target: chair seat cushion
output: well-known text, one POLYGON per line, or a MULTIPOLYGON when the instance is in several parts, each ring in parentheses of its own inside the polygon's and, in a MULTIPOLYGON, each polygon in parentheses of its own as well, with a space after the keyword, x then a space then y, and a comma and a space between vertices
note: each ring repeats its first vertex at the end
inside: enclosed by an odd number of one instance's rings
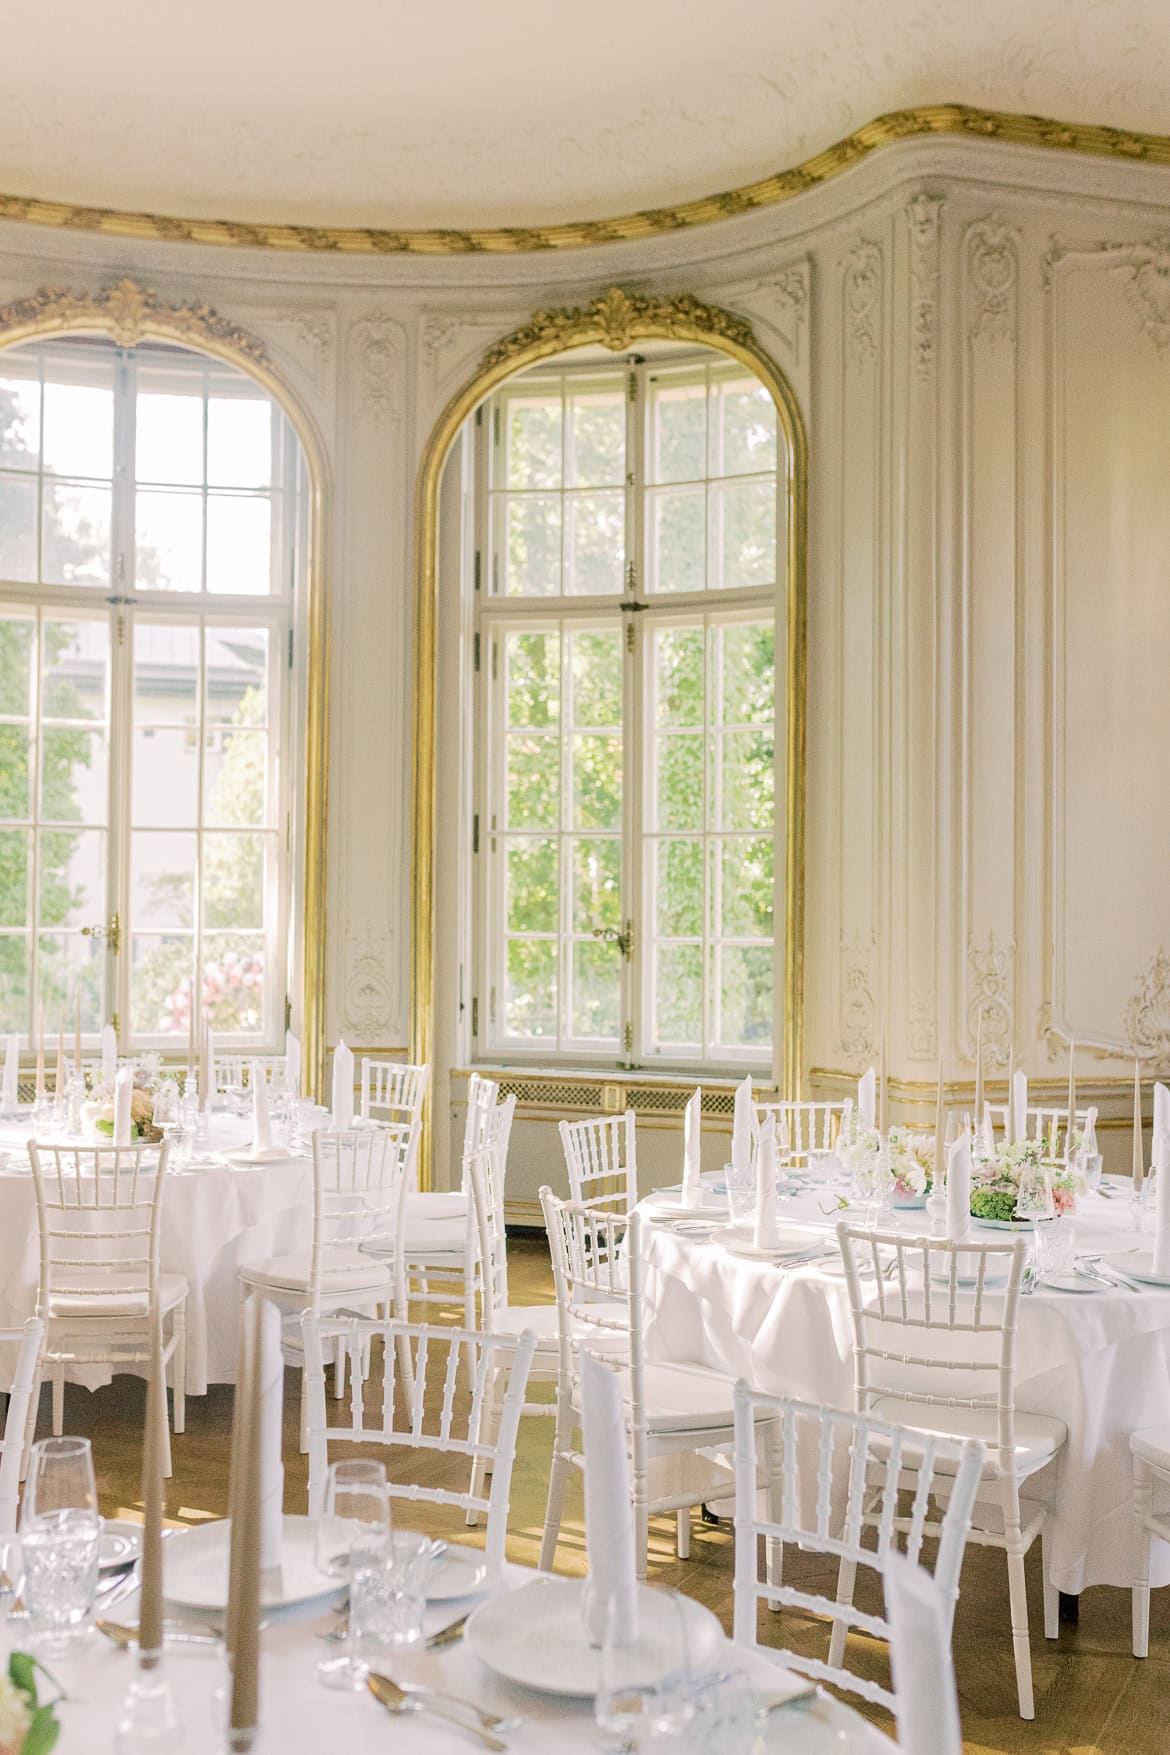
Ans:
MULTIPOLYGON (((537 1336, 537 1352, 545 1353, 558 1351, 558 1313, 555 1305, 531 1306, 509 1306, 494 1312, 492 1326, 494 1332, 518 1336, 528 1328, 537 1336)), ((574 1339, 587 1344, 592 1350, 622 1357, 628 1353, 628 1333, 585 1323, 574 1323, 574 1339)))
POLYGON ((443 1219, 406 1221, 402 1246, 407 1259, 446 1255, 464 1256, 468 1248, 468 1224, 465 1217, 443 1219))
POLYGON ((1155 1467, 1165 1471, 1170 1471, 1170 1425, 1140 1429, 1131 1434, 1130 1443, 1131 1451, 1155 1467))
MULTIPOLYGON (((702 1367, 677 1364, 655 1364, 644 1367, 644 1393, 648 1432, 654 1434, 693 1431, 732 1431, 734 1424, 734 1380, 727 1375, 702 1367)), ((623 1393, 628 1406, 631 1400, 629 1372, 623 1372, 623 1393)))
MULTIPOLYGON (((997 1472, 998 1421, 995 1410, 983 1408, 933 1408, 888 1397, 877 1401, 870 1410, 873 1417, 924 1435, 943 1436, 959 1440, 973 1438, 982 1441, 988 1450, 987 1467, 997 1472)), ((1047 1416, 1017 1411, 1015 1417, 1015 1467, 1021 1475, 1029 1474, 1044 1466, 1062 1447, 1067 1437, 1067 1429, 1062 1421, 1047 1416)), ((880 1454, 879 1445, 874 1443, 875 1454, 880 1454)))
MULTIPOLYGON (((321 1284, 331 1292, 388 1288, 390 1276, 388 1264, 356 1251, 339 1251, 325 1255, 321 1284)), ((311 1280, 311 1256, 307 1253, 273 1257, 261 1263, 246 1265, 240 1269, 240 1279, 251 1285, 261 1285, 283 1291, 308 1291, 311 1280)))
MULTIPOLYGON (((136 1289, 141 1283, 139 1276, 109 1274, 90 1292, 85 1290, 51 1295, 49 1302, 49 1319, 145 1317, 150 1309, 147 1294, 136 1289)), ((161 1312, 168 1313, 185 1300, 188 1292, 188 1282, 183 1274, 162 1272, 158 1278, 161 1312)))
POLYGON ((463 1192, 444 1192, 408 1193, 405 1200, 404 1221, 408 1229, 416 1222, 434 1223, 446 1220, 466 1220, 469 1209, 469 1197, 463 1192))

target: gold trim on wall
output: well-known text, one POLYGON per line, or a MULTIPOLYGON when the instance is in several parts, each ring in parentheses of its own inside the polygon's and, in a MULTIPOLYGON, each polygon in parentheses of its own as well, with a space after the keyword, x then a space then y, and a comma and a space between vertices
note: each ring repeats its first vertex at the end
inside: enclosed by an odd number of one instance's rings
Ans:
POLYGON ((305 1060, 313 1095, 321 1089, 324 1047, 325 865, 328 758, 328 608, 325 574, 328 465, 324 443, 313 419, 271 365, 263 340, 225 319, 208 305, 172 304, 125 278, 95 295, 48 287, 0 307, 0 349, 67 332, 104 335, 123 348, 150 338, 179 343, 232 364, 258 382, 280 405, 296 432, 305 456, 310 482, 310 546, 307 583, 308 670, 305 735, 304 915, 302 1032, 305 1060))
POLYGON ((961 137, 1159 165, 1170 165, 1170 136, 948 104, 903 109, 884 114, 797 165, 738 188, 619 217, 545 225, 478 228, 385 229, 185 218, 0 194, 0 219, 123 238, 295 251, 374 255, 417 255, 518 254, 550 250, 571 250, 644 239, 689 229, 780 204, 837 177, 881 149, 901 140, 933 136, 961 137))
MULTIPOLYGON (((733 358, 753 372, 771 393, 788 446, 791 470, 786 539, 787 558, 784 993, 783 1087, 790 1095, 798 1089, 803 1050, 804 824, 806 647, 807 445, 802 417, 793 390, 777 365, 758 345, 748 320, 720 307, 706 305, 691 296, 647 297, 613 287, 584 307, 543 310, 487 350, 476 373, 453 395, 428 438, 420 464, 416 499, 415 684, 413 707, 413 829, 410 1059, 415 1064, 432 1064, 434 1052, 436 652, 438 513, 441 478, 450 448, 472 410, 504 380, 530 365, 576 347, 600 344, 616 352, 650 339, 702 344, 733 358)), ((421 1186, 430 1186, 429 1139, 420 1155, 421 1186)))

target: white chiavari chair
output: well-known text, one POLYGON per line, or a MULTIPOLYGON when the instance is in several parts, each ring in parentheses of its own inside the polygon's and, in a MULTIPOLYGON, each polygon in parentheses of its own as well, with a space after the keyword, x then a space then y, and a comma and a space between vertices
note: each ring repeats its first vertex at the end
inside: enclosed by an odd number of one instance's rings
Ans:
POLYGON ((980 1442, 922 1435, 871 1417, 764 1394, 741 1382, 735 1388, 735 1537, 734 1640, 737 1645, 763 1650, 778 1663, 897 1712, 896 1692, 845 1668, 830 1652, 829 1662, 764 1643, 759 1639, 759 1603, 831 1620, 835 1628, 890 1642, 886 1618, 853 1607, 852 1596, 844 1609, 815 1590, 780 1582, 782 1546, 795 1543, 800 1550, 869 1569, 883 1580, 890 1554, 900 1550, 919 1563, 924 1536, 938 1539, 933 1575, 950 1631, 964 1551, 985 1457, 980 1442), (761 1421, 773 1423, 769 1466, 761 1470, 757 1434, 761 1421), (760 1567, 760 1541, 772 1561, 772 1583, 760 1567), (946 1501, 943 1516, 932 1515, 931 1500, 946 1501), (862 1544, 866 1528, 876 1531, 876 1546, 862 1544))
MULTIPOLYGON (((312 1240, 309 1250, 242 1266, 239 1271, 241 1300, 256 1289, 275 1302, 285 1318, 282 1341, 287 1362, 301 1364, 300 1314, 306 1309, 317 1315, 343 1308, 405 1313, 406 1284, 401 1246, 401 1212, 412 1138, 409 1126, 399 1125, 312 1134, 313 1170, 312 1240)), ((307 1437, 307 1402, 302 1378, 301 1421, 302 1447, 307 1437)), ((337 1358, 336 1395, 344 1389, 344 1360, 337 1358)))
MULTIPOLYGON (((689 1516, 693 1507, 725 1490, 713 1463, 711 1480, 685 1491, 650 1497, 649 1466, 661 1458, 721 1450, 729 1456, 733 1447, 734 1383, 730 1376, 698 1365, 648 1363, 645 1356, 639 1212, 627 1216, 557 1199, 546 1186, 539 1191, 549 1238, 557 1300, 558 1348, 556 1423, 540 1568, 552 1569, 570 1468, 583 1469, 584 1457, 572 1441, 580 1425, 580 1349, 601 1349, 614 1354, 623 1385, 632 1466, 637 1577, 646 1579, 649 1517, 675 1511, 679 1558, 689 1553, 689 1516)), ((764 1446, 769 1444, 767 1424, 762 1427, 764 1446)))
MULTIPOLYGON (((185 1429, 187 1279, 159 1268, 160 1241, 169 1141, 159 1145, 63 1145, 29 1142, 40 1238, 40 1261, 36 1316, 46 1325, 41 1367, 52 1375, 52 1428, 55 1436, 63 1430, 65 1370, 70 1365, 99 1364, 119 1369, 150 1364, 152 1325, 157 1319, 163 1331, 163 1364, 172 1363, 174 1431, 180 1435, 185 1429)), ((163 1434, 166 1446, 165 1473, 170 1474, 170 1427, 163 1434)))
POLYGON ((595 1117, 572 1123, 562 1119, 559 1129, 567 1170, 571 1202, 576 1204, 624 1215, 629 1213, 637 1203, 636 1133, 634 1112, 627 1110, 622 1115, 595 1117))
MULTIPOLYGON (((1020 1717, 1034 1717, 1024 1558, 1037 1535, 1041 1538, 1045 1635, 1058 1638, 1058 1592, 1050 1582, 1044 1538, 1047 1488, 1039 1478, 1057 1456, 1068 1434, 1062 1421, 1016 1410, 1015 1403, 1015 1352, 1025 1246, 1023 1238, 1000 1242, 951 1241, 868 1230, 841 1222, 837 1227, 852 1315, 857 1412, 908 1428, 922 1437, 978 1438, 987 1451, 969 1539, 1005 1550, 1020 1717)), ((842 1561, 839 1602, 852 1602, 853 1566, 842 1561)), ((839 1664, 844 1650, 844 1622, 834 1628, 829 1662, 839 1664)), ((903 1467, 912 1468, 910 1451, 903 1467)))
MULTIPOLYGON (((1037 1107, 1029 1106, 1026 1111, 1026 1139, 1046 1141, 1048 1157, 1054 1160, 1065 1157, 1068 1107, 1037 1107)), ((987 1102, 985 1106, 990 1124, 994 1133, 1006 1137, 1007 1105, 987 1102)), ((1074 1111, 1074 1129, 1084 1138, 1090 1124, 1096 1125, 1098 1111, 1095 1105, 1074 1111)))
POLYGON ((40 1357, 45 1333, 44 1323, 38 1318, 30 1318, 22 1327, 0 1330, 0 1346, 15 1350, 15 1366, 5 1391, 6 1407, 3 1434, 0 1438, 0 1538, 12 1534, 17 1528, 17 1508, 20 1482, 24 1475, 36 1414, 32 1391, 39 1380, 40 1357))
POLYGON ((461 1508, 469 1524, 487 1512, 485 1555, 492 1575, 504 1565, 511 1480, 518 1428, 535 1341, 530 1332, 508 1337, 454 1328, 349 1317, 321 1317, 306 1313, 303 1319, 303 1342, 308 1390, 309 1514, 320 1515, 330 1444, 348 1443, 468 1457, 473 1465, 471 1487, 465 1491, 402 1481, 400 1469, 388 1469, 390 1498, 461 1508), (326 1348, 347 1351, 351 1358, 348 1422, 328 1425, 324 1375, 326 1348), (373 1419, 367 1413, 359 1357, 368 1353, 375 1338, 381 1342, 382 1385, 373 1419), (485 1403, 502 1382, 505 1387, 498 1420, 490 1437, 486 1437, 485 1403), (490 1494, 481 1490, 485 1472, 491 1475, 490 1494))
POLYGON ((810 1153, 831 1151, 836 1145, 838 1134, 852 1108, 851 1099, 845 1102, 780 1100, 775 1102, 755 1104, 757 1133, 769 1114, 775 1114, 779 1136, 782 1122, 787 1131, 788 1145, 786 1156, 790 1162, 807 1162, 810 1153))
POLYGON ((466 1217, 471 1209, 469 1154, 485 1141, 492 1124, 493 1112, 500 1103, 499 1083, 474 1072, 469 1078, 461 1156, 461 1172, 459 1188, 448 1191, 407 1191, 404 1220, 409 1230, 418 1221, 446 1220, 466 1217))
POLYGON ((1133 1475, 1132 1515, 1134 1550, 1131 1597, 1132 1607, 1132 1650, 1135 1658, 1145 1658, 1148 1654, 1150 1598, 1150 1568, 1152 1544, 1155 1537, 1170 1544, 1170 1510, 1154 1511, 1153 1492, 1155 1484, 1170 1490, 1170 1426, 1134 1431, 1130 1440, 1133 1475))
POLYGON ((361 1062, 359 1112, 362 1121, 368 1123, 408 1124, 412 1130, 412 1148, 407 1170, 407 1188, 409 1192, 417 1191, 417 1161, 425 1097, 429 1078, 429 1066, 375 1060, 364 1056, 361 1062))
POLYGON ((250 1087, 253 1064, 262 1070, 270 1090, 274 1088, 282 1089, 287 1070, 287 1060, 285 1055, 255 1056, 233 1054, 223 1055, 216 1053, 213 1058, 213 1084, 216 1098, 227 1098, 233 1093, 246 1092, 250 1087))

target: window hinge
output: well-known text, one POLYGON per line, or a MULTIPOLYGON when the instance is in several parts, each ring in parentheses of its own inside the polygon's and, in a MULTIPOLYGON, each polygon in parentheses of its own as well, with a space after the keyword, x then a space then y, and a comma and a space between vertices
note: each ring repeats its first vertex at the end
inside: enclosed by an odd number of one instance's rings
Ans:
POLYGON ((473 575, 473 590, 478 593, 481 588, 481 553, 479 549, 474 550, 473 575))
POLYGON ((475 410, 475 423, 477 427, 481 427, 483 420, 483 407, 482 404, 475 410))
POLYGON ((111 1014, 111 1026, 115 1033, 115 1037, 120 1033, 120 1014, 116 1011, 111 1014))
POLYGON ((493 554, 492 561, 492 595, 498 594, 499 580, 498 554, 493 554))
POLYGON ((293 669, 294 661, 294 632, 291 628, 288 630, 287 643, 287 664, 290 671, 293 669))
POLYGON ((285 1024, 284 1024, 286 1035, 291 1030, 292 1016, 292 1006, 290 998, 286 997, 284 1004, 284 1014, 285 1024))
POLYGON ((477 630, 473 636, 473 664, 474 670, 478 673, 481 667, 481 639, 480 634, 477 630))
POLYGON ((634 561, 627 561, 625 572, 625 582, 626 590, 631 593, 635 592, 637 587, 636 568, 634 561))
POLYGON ((472 848, 473 854, 479 853, 479 816, 477 812, 473 817, 473 841, 472 848))
POLYGON ((635 402, 637 397, 637 373, 631 370, 628 376, 628 398, 631 403, 635 402))
POLYGON ((493 985, 489 991, 489 1020, 494 1026, 496 1018, 496 990, 493 985))
POLYGON ((498 663, 499 645, 498 640, 493 639, 492 644, 492 663, 491 672, 493 681, 498 680, 498 663))
POLYGON ((493 425, 493 437, 495 445, 499 446, 500 438, 500 411, 497 405, 493 412, 494 416, 493 425))
POLYGON ((632 1023, 627 1022, 624 1027, 623 1036, 624 1049, 627 1056, 632 1055, 633 1045, 633 1028, 632 1023))
POLYGON ((125 556, 124 552, 119 552, 116 557, 115 570, 116 581, 120 586, 124 584, 126 579, 126 571, 125 556))
POLYGON ((635 625, 632 620, 627 622, 625 631, 626 649, 628 653, 633 653, 635 646, 635 625))
POLYGON ((473 996, 471 1007, 471 1032, 473 1036, 478 1036, 478 998, 473 996))

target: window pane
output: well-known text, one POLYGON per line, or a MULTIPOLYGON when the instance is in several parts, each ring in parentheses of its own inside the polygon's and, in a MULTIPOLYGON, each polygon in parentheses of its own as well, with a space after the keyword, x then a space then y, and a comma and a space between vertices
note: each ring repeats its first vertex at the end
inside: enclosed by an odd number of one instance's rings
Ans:
POLYGON ((556 828, 558 824, 560 785, 560 741, 555 735, 540 736, 512 734, 507 739, 507 776, 506 827, 525 829, 556 828))
POLYGON ((540 495, 507 500, 504 505, 505 531, 503 564, 505 573, 504 590, 507 595, 557 596, 561 591, 561 501, 559 497, 540 495))
POLYGON ((704 739, 702 734, 671 734, 658 736, 657 745, 655 827, 661 830, 700 829, 704 827, 704 739))
POLYGON ((701 591, 706 587, 706 491, 700 487, 653 494, 650 503, 650 524, 649 589, 655 593, 701 591))
POLYGON ((201 486, 203 482, 203 399, 201 394, 173 394, 140 390, 136 398, 135 466, 137 482, 145 482, 201 486))
POLYGON ((268 498, 209 494, 207 501, 207 590, 211 592, 267 596, 271 591, 271 506, 268 498))
POLYGON ((616 944, 590 940, 573 943, 573 986, 570 1031, 573 1036, 601 1042, 617 1042, 620 1026, 620 953, 616 944))
POLYGON ((719 826, 727 829, 750 830, 768 830, 772 827, 774 799, 774 752, 770 729, 766 732, 732 732, 722 734, 719 740, 719 754, 721 765, 721 808, 719 812, 719 826))
POLYGON ((772 721, 774 712, 775 678, 775 631, 772 622, 744 624, 731 624, 718 631, 722 689, 722 721, 726 724, 746 724, 772 721))
POLYGON ((203 917, 206 928, 262 928, 264 924, 265 846, 268 837, 250 834, 207 834, 203 842, 203 917))
POLYGON ((556 932, 558 923, 558 865, 557 842, 554 838, 527 838, 508 841, 505 852, 507 889, 506 916, 508 930, 515 932, 556 932))
POLYGON ((573 686, 573 718, 575 726, 599 728, 620 726, 622 716, 622 637, 620 628, 599 632, 573 632, 570 636, 570 663, 573 686))
POLYGON ((665 727, 702 726, 704 718, 704 701, 706 634, 702 625, 690 628, 658 630, 655 635, 655 675, 657 724, 665 727))
POLYGON ((131 1028, 137 1034, 178 1036, 185 1042, 189 1039, 192 972, 194 961, 194 941, 191 935, 182 933, 142 934, 134 932, 131 945, 131 1028))
POLYGON ((704 920, 703 843, 697 839, 667 841, 658 845, 656 877, 654 888, 657 934, 663 937, 703 937, 704 920))
POLYGON ((712 488, 712 515, 718 535, 719 575, 712 583, 727 589, 765 586, 774 583, 776 570, 776 492, 774 483, 770 480, 765 482, 749 482, 712 488))
POLYGON ((27 820, 30 816, 30 765, 31 735, 26 727, 9 723, 0 724, 0 818, 8 820, 27 820))
POLYGON ((158 623, 146 623, 138 620, 134 632, 134 717, 136 725, 154 726, 173 725, 188 728, 193 740, 198 708, 199 635, 197 627, 158 623))
POLYGON ((35 478, 0 474, 0 578, 18 582, 34 582, 37 578, 37 482, 35 478))
POLYGON ((30 712, 35 646, 35 623, 33 617, 15 613, 0 616, 0 714, 26 716, 30 712))
POLYGON ((773 1013, 773 953, 771 947, 745 947, 722 945, 718 951, 720 970, 718 985, 721 1020, 719 1035, 720 1046, 764 1047, 771 1041, 773 1013))
POLYGON ((277 411, 268 399, 213 397, 208 402, 208 483, 216 487, 264 488, 272 485, 274 436, 277 411))
POLYGON ((211 734, 207 739, 204 764, 205 819, 209 824, 263 827, 268 819, 268 732, 261 730, 222 730, 214 742, 211 734))
POLYGON ((148 928, 180 928, 190 931, 194 926, 194 899, 198 852, 197 837, 192 833, 146 832, 136 832, 132 838, 132 918, 135 932, 148 928))
POLYGON ((0 832, 0 927, 24 927, 29 920, 31 833, 26 830, 7 829, 0 832))
POLYGON ((656 1020, 655 1042, 699 1050, 703 1036, 702 947, 686 945, 661 945, 656 952, 654 989, 656 1020))
POLYGON ((706 474, 706 427, 707 417, 705 380, 685 386, 659 380, 651 385, 652 459, 652 479, 659 482, 701 480, 706 474))
POLYGON ((557 1031, 557 947, 555 941, 509 939, 506 952, 506 985, 504 1007, 505 1030, 509 1035, 528 1038, 555 1038, 557 1031))
POLYGON ((580 487, 619 486, 623 483, 626 469, 625 456, 626 421, 625 398, 620 384, 615 390, 606 392, 570 391, 568 402, 569 429, 568 434, 567 485, 580 487))
POLYGON ((504 404, 505 439, 506 457, 504 478, 509 488, 525 489, 561 487, 562 478, 562 405, 559 389, 555 392, 525 397, 508 397, 504 404))
POLYGON ((107 747, 104 735, 89 733, 78 729, 47 726, 42 731, 41 762, 41 820, 101 824, 107 819, 108 795, 107 747))
POLYGON ((45 471, 58 475, 86 477, 109 481, 113 474, 114 402, 111 363, 100 371, 107 383, 86 385, 53 382, 47 372, 44 394, 43 460, 45 471))
POLYGON ((11 367, 0 376, 0 465, 36 469, 39 459, 40 433, 40 395, 39 370, 28 377, 19 376, 11 367))
POLYGON ((711 473, 715 476, 754 473, 775 472, 777 464, 776 432, 777 428, 775 405, 770 394, 759 381, 749 377, 730 381, 716 379, 712 386, 712 448, 711 473))
POLYGON ((107 678, 110 634, 107 620, 57 621, 46 619, 43 624, 43 685, 42 714, 56 720, 105 722, 107 710, 107 678))
POLYGON ((195 728, 138 726, 133 732, 131 803, 132 820, 137 826, 192 827, 197 823, 198 782, 198 743, 195 728))
POLYGON ((0 1032, 9 1033, 29 1030, 30 943, 26 935, 0 935, 0 1032))
POLYGON ((42 926, 78 927, 106 924, 106 832, 87 829, 83 831, 44 830, 40 833, 39 918, 42 926))
POLYGON ((48 1055, 54 1025, 63 1026, 67 1053, 71 1050, 78 998, 81 1003, 81 1025, 84 1033, 94 1033, 109 1021, 104 1002, 104 972, 107 955, 103 941, 73 933, 39 934, 37 944, 39 1005, 45 1021, 48 1055))
POLYGON ((566 593, 572 595, 620 594, 623 588, 625 544, 625 498, 619 493, 570 495, 566 502, 568 520, 566 593))
POLYGON ((193 592, 202 589, 203 527, 203 500, 200 492, 175 493, 152 490, 138 490, 135 503, 135 581, 140 588, 193 592))
POLYGON ((572 825, 577 828, 619 829, 621 824, 622 751, 620 737, 578 733, 572 741, 573 797, 572 825))
POLYGON ((111 493, 108 488, 56 482, 46 480, 43 487, 41 576, 44 583, 108 586, 110 578, 111 523, 111 493))
POLYGON ((206 632, 207 698, 205 710, 207 725, 260 726, 267 723, 267 700, 269 635, 265 629, 222 628, 208 627, 206 632))
POLYGON ((540 728, 556 724, 559 716, 560 674, 560 635, 527 632, 507 635, 505 641, 506 680, 508 700, 508 722, 510 726, 540 728))
POLYGON ((204 934, 203 991, 204 1011, 213 1030, 228 1033, 257 1033, 264 1027, 265 953, 263 937, 259 933, 222 932, 204 934))
POLYGON ((716 844, 715 854, 720 862, 721 917, 715 925, 722 936, 771 938, 773 930, 774 876, 773 843, 770 837, 730 839, 716 844))
POLYGON ((621 904, 621 842, 617 837, 609 838, 592 837, 573 841, 571 855, 571 866, 573 885, 572 910, 572 929, 576 932, 591 932, 599 928, 620 929, 622 917, 621 904))

